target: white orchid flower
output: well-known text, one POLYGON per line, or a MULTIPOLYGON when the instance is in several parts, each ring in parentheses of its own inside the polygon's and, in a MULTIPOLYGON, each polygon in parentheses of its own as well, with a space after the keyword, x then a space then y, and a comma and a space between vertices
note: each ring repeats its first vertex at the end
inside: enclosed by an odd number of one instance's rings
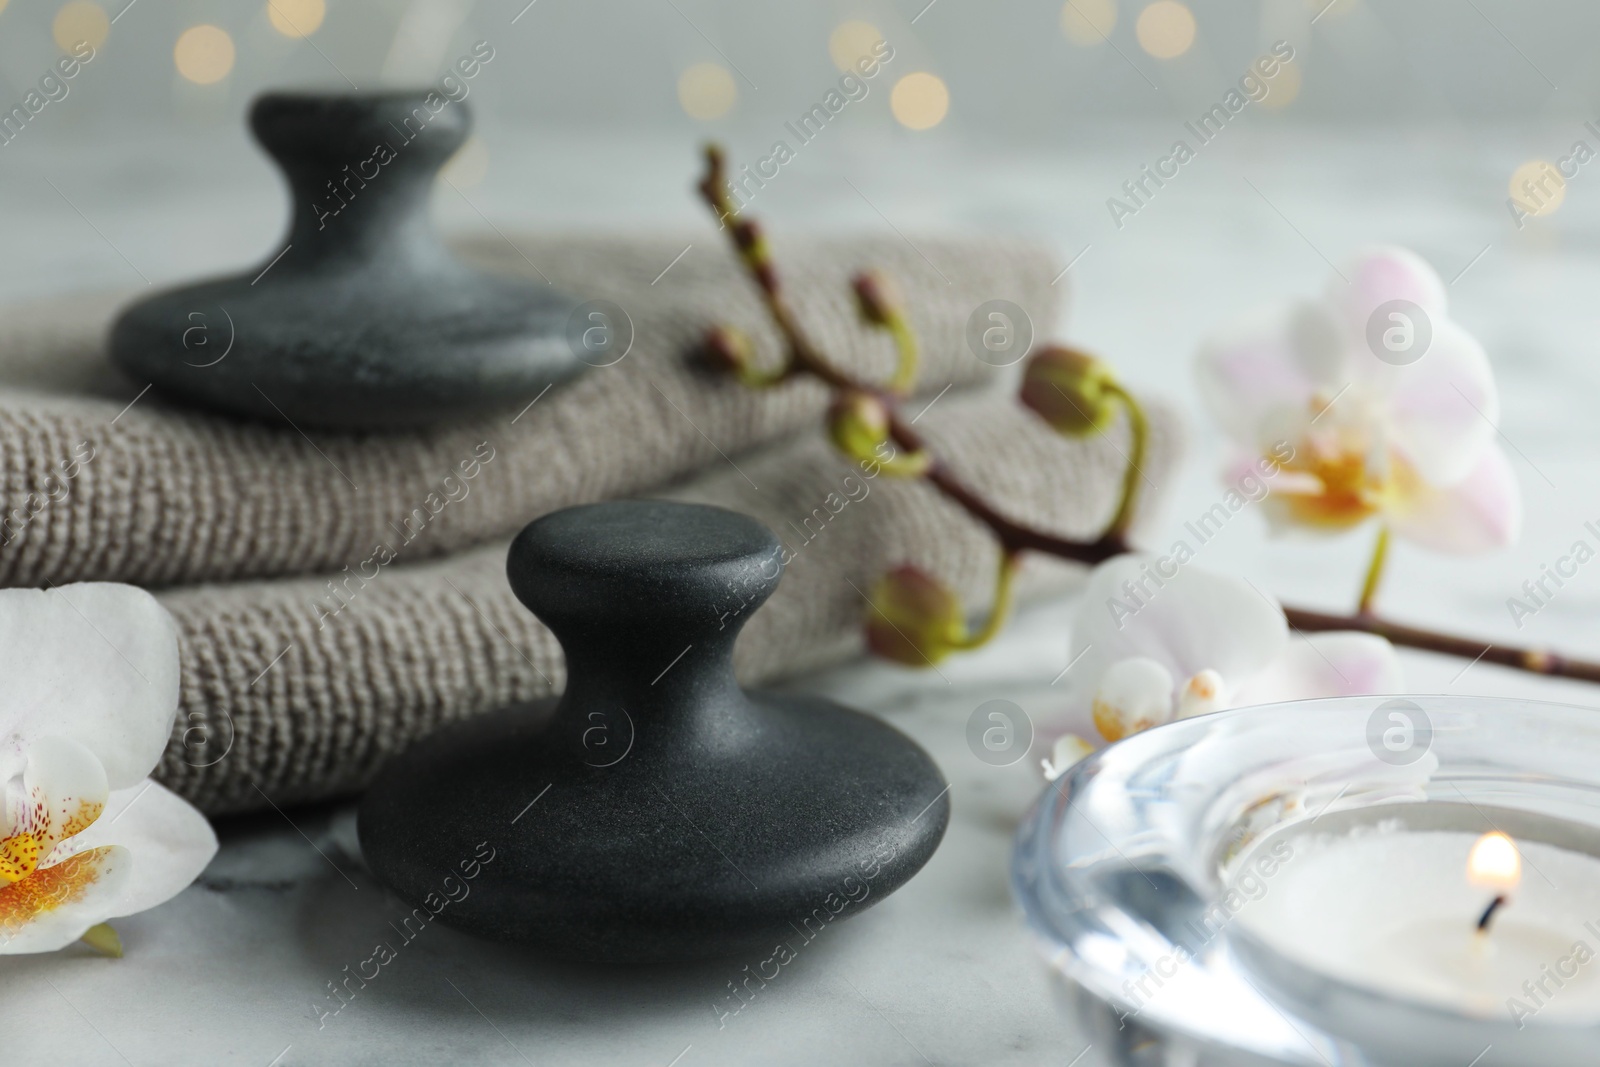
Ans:
MULTIPOLYGON (((1148 565, 1149 557, 1122 555, 1100 564, 1091 575, 1072 630, 1070 675, 1077 720, 1086 715, 1107 742, 1175 719, 1243 706, 1338 695, 1393 693, 1403 690, 1401 669, 1394 648, 1383 638, 1364 633, 1334 632, 1292 637, 1280 607, 1245 581, 1185 565, 1166 579, 1148 565)), ((1082 753, 1080 745, 1069 742, 1057 755, 1082 753)), ((1087 734, 1087 723, 1063 723, 1087 734)), ((1046 772, 1063 770, 1056 762, 1046 772)))
POLYGON ((100 924, 159 905, 193 882, 215 853, 218 841, 205 818, 188 803, 148 778, 169 739, 178 702, 179 664, 176 629, 168 613, 149 594, 129 585, 83 582, 50 590, 0 589, 0 674, 6 685, 0 764, 4 785, 3 836, 0 840, 0 953, 50 952, 85 937, 102 950, 121 952, 115 935, 100 924))
POLYGON ((1326 297, 1254 315, 1213 338, 1200 352, 1198 371, 1202 395, 1220 425, 1247 452, 1243 465, 1264 458, 1283 467, 1263 508, 1276 526, 1340 531, 1376 516, 1387 531, 1436 551, 1472 553, 1510 544, 1521 530, 1521 500, 1513 472, 1495 437, 1500 405, 1488 358, 1479 343, 1449 317, 1445 285, 1425 260, 1402 248, 1383 248, 1367 253, 1330 281, 1326 297))

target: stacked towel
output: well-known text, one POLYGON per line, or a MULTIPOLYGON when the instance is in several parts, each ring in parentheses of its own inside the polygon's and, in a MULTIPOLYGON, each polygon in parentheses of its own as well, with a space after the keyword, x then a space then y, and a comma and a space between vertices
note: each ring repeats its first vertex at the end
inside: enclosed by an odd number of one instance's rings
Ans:
MULTIPOLYGON (((912 561, 947 579, 976 611, 987 605, 995 549, 979 525, 923 483, 867 478, 828 446, 818 428, 828 393, 810 380, 755 392, 702 369, 697 344, 712 323, 732 323, 752 334, 761 359, 777 361, 780 343, 736 262, 709 234, 693 239, 536 239, 469 243, 462 252, 495 270, 531 273, 527 258, 568 294, 618 303, 632 319, 636 341, 625 359, 538 398, 465 423, 398 434, 338 434, 240 422, 171 406, 108 367, 101 343, 122 297, 86 297, 10 310, 0 325, 0 585, 37 585, 94 579, 128 581, 154 588, 178 621, 183 661, 181 708, 158 778, 206 810, 226 813, 359 791, 387 757, 446 721, 561 690, 560 647, 512 595, 503 577, 506 545, 521 525, 554 508, 623 495, 658 495, 730 506, 763 520, 789 543, 794 556, 776 596, 748 622, 736 659, 746 682, 775 678, 855 651, 866 589, 889 566, 912 561)), ((1021 305, 1044 337, 1055 323, 1055 268, 1047 254, 1016 242, 897 240, 794 243, 781 249, 789 298, 818 347, 862 378, 887 379, 896 358, 886 337, 859 324, 847 280, 860 268, 878 268, 895 277, 924 348, 919 428, 1006 512, 1070 535, 1093 536, 1116 507, 1128 429, 1081 441, 1061 441, 999 388, 1004 374, 974 357, 964 342, 974 308, 997 297, 1021 305)), ((1158 486, 1176 455, 1175 419, 1158 407, 1145 475, 1158 486)))

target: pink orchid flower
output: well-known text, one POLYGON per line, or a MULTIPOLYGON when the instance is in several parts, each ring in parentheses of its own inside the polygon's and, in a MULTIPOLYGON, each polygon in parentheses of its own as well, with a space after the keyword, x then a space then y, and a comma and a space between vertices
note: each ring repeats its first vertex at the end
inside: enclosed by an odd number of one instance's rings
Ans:
POLYGON ((1521 502, 1516 480, 1496 437, 1500 401, 1483 347, 1448 315, 1446 287, 1425 260, 1402 248, 1380 248, 1361 257, 1330 282, 1325 298, 1256 314, 1226 329, 1203 346, 1197 366, 1202 396, 1218 422, 1245 452, 1244 463, 1289 452, 1263 509, 1275 526, 1340 532, 1375 517, 1385 530, 1439 552, 1473 553, 1511 544, 1521 528, 1521 502))

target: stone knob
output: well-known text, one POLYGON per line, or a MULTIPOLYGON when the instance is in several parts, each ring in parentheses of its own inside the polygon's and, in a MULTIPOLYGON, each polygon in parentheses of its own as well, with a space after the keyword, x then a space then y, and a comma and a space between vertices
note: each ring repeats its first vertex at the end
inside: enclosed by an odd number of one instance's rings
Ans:
POLYGON ((250 112, 251 131, 281 169, 290 187, 293 213, 286 245, 299 246, 294 265, 306 270, 341 262, 368 269, 398 266, 390 257, 421 261, 424 270, 445 254, 429 222, 429 203, 438 171, 466 141, 472 125, 468 104, 449 104, 431 113, 422 94, 330 95, 276 92, 258 96, 250 112))
POLYGON ((575 705, 610 703, 689 719, 724 705, 744 707, 732 669, 733 642, 749 615, 776 589, 781 573, 781 545, 773 533, 751 518, 721 509, 652 501, 623 501, 561 511, 528 525, 514 542, 508 556, 507 573, 513 593, 553 631, 564 650, 568 673, 566 702, 575 705))
POLYGON ((131 376, 178 400, 223 413, 326 428, 402 428, 449 420, 524 401, 585 368, 565 338, 566 320, 577 303, 542 283, 488 275, 463 265, 445 248, 432 227, 428 209, 438 170, 465 140, 472 125, 467 104, 419 92, 335 94, 276 92, 258 97, 251 111, 251 128, 286 176, 293 200, 288 236, 279 248, 246 272, 158 294, 125 308, 111 330, 110 357, 131 376))
POLYGON ((511 707, 440 730, 390 763, 363 801, 358 822, 363 850, 375 874, 405 899, 418 903, 448 873, 464 845, 486 844, 498 857, 483 869, 470 896, 438 916, 450 925, 561 957, 604 962, 674 961, 776 949, 817 924, 831 925, 877 902, 921 868, 941 839, 949 814, 944 778, 922 749, 880 720, 814 697, 743 691, 735 680, 731 655, 738 630, 778 584, 782 567, 779 540, 755 520, 723 509, 656 501, 622 501, 558 511, 527 526, 510 549, 507 571, 513 591, 558 637, 567 661, 567 685, 560 700, 511 707))

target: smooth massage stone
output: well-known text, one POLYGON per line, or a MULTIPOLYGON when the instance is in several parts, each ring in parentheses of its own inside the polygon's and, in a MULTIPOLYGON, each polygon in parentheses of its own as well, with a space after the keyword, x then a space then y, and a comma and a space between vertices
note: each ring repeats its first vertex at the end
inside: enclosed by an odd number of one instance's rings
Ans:
POLYGON ((734 679, 731 650, 740 627, 779 583, 781 546, 772 532, 750 518, 720 508, 653 501, 620 501, 558 511, 527 526, 510 549, 507 571, 513 591, 558 636, 569 672, 562 698, 509 708, 441 729, 388 764, 359 807, 360 844, 374 874, 409 904, 465 931, 565 958, 613 962, 679 961, 752 952, 764 958, 878 902, 923 867, 942 838, 950 812, 945 780, 931 759, 906 736, 875 718, 816 697, 742 691, 734 679))
POLYGON ((526 400, 586 368, 565 337, 574 302, 544 284, 483 274, 460 263, 438 240, 428 214, 436 172, 469 135, 468 105, 422 91, 378 94, 266 93, 251 108, 251 129, 287 176, 293 198, 291 226, 283 247, 244 273, 157 294, 125 309, 111 330, 110 357, 131 376, 180 401, 219 412, 325 428, 407 427, 456 418, 526 400))

